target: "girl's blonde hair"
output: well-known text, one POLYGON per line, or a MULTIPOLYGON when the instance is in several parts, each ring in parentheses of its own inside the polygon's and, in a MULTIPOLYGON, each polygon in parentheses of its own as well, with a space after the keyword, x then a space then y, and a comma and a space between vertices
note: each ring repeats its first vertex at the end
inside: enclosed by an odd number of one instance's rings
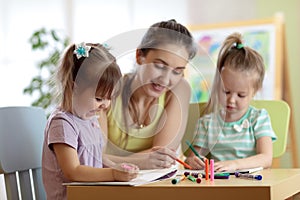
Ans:
POLYGON ((74 83, 81 91, 89 88, 93 88, 96 94, 101 97, 110 98, 117 83, 120 79, 122 75, 119 67, 114 56, 101 44, 95 44, 87 43, 86 45, 91 47, 88 57, 82 57, 78 59, 74 53, 75 48, 75 44, 70 45, 66 50, 62 58, 57 72, 54 77, 57 86, 56 95, 58 102, 63 110, 72 111, 73 104, 72 103, 72 99, 74 91, 74 83))
POLYGON ((254 93, 255 93, 262 88, 264 78, 265 74, 265 69, 264 62, 262 56, 258 52, 251 48, 244 45, 242 41, 242 35, 239 33, 233 33, 227 37, 223 43, 219 52, 218 57, 216 70, 214 79, 211 93, 209 101, 204 113, 209 113, 214 110, 218 110, 218 92, 222 84, 221 76, 221 72, 224 67, 240 72, 243 72, 248 75, 251 75, 253 82, 254 93))

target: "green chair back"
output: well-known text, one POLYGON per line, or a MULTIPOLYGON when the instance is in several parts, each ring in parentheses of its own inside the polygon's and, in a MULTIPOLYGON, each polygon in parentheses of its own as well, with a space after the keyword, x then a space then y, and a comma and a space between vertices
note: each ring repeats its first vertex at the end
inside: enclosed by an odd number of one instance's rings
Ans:
MULTIPOLYGON (((257 108, 261 109, 263 108, 267 110, 270 116, 272 127, 278 139, 273 143, 273 158, 277 158, 281 156, 285 153, 287 144, 290 116, 290 108, 288 104, 284 101, 280 100, 253 100, 250 104, 257 108)), ((206 102, 199 103, 194 103, 190 104, 189 108, 189 112, 188 121, 186 129, 184 136, 182 140, 182 150, 185 154, 188 148, 185 142, 187 140, 192 142, 195 136, 194 133, 197 120, 200 116, 201 110, 202 112, 205 106, 206 106, 206 102)))
POLYGON ((261 109, 261 108, 265 108, 268 112, 270 116, 272 125, 272 127, 277 137, 277 139, 273 144, 273 158, 277 158, 281 156, 285 153, 287 144, 290 118, 290 108, 288 104, 284 101, 280 100, 256 100, 251 103, 254 107, 261 109))

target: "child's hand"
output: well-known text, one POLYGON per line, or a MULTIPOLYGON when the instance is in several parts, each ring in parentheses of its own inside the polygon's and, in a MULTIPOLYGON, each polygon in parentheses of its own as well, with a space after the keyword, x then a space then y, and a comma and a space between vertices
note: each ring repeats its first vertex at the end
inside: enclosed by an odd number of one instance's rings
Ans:
POLYGON ((215 162, 214 169, 215 167, 215 171, 235 171, 239 168, 238 167, 235 160, 230 160, 226 161, 223 161, 215 162))
POLYGON ((113 168, 113 176, 116 181, 129 181, 137 177, 139 170, 139 169, 136 165, 129 163, 122 163, 120 164, 116 164, 113 168))
POLYGON ((205 163, 200 159, 196 156, 194 155, 190 155, 192 156, 187 157, 185 161, 187 163, 194 169, 196 170, 201 169, 203 169, 205 167, 205 163))

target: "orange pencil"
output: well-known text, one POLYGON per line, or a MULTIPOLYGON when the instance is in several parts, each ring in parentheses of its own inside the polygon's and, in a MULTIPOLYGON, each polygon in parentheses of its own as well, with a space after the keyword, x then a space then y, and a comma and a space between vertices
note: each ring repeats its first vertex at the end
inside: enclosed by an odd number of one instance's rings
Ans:
POLYGON ((185 167, 189 169, 192 169, 192 167, 186 163, 177 158, 175 160, 181 164, 185 167))

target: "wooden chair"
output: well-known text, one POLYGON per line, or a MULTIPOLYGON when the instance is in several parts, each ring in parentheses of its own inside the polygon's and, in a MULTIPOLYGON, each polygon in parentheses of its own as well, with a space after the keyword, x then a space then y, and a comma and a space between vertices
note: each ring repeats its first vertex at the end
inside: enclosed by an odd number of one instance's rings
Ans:
POLYGON ((7 199, 10 200, 17 200, 21 198, 23 200, 31 200, 33 199, 42 200, 46 199, 46 197, 42 181, 41 168, 42 149, 44 134, 44 130, 46 123, 46 115, 43 109, 35 107, 4 107, 0 109, 0 174, 4 174, 7 199))
MULTIPOLYGON (((273 158, 278 158, 284 154, 286 150, 288 135, 290 116, 290 108, 288 104, 284 101, 280 100, 254 100, 250 103, 255 107, 260 109, 265 108, 268 112, 270 116, 273 130, 277 136, 277 140, 273 144, 273 158)), ((197 120, 200 116, 201 110, 202 112, 207 102, 203 102, 201 103, 196 103, 190 104, 189 109, 189 115, 188 122, 184 136, 182 140, 182 144, 183 152, 186 152, 188 147, 185 143, 186 140, 193 141, 195 134, 194 136, 195 127, 197 120)), ((278 163, 277 159, 272 167, 277 167, 278 163)))

